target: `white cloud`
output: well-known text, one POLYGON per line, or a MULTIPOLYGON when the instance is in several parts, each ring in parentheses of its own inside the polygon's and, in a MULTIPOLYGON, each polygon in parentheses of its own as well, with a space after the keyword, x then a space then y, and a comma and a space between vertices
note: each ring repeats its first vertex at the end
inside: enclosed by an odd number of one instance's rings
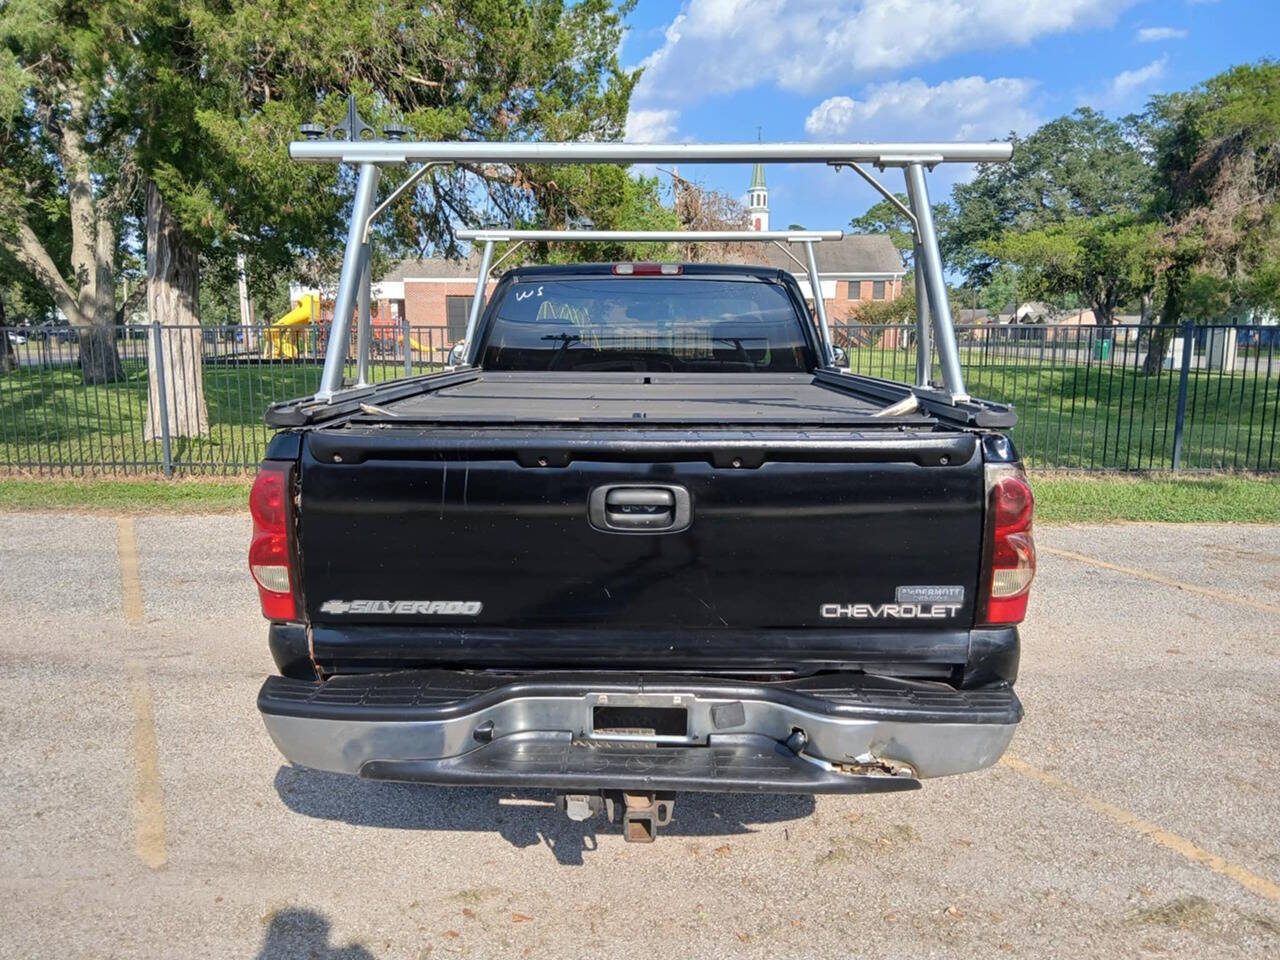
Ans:
POLYGON ((663 44, 643 62, 645 70, 636 92, 636 102, 644 106, 692 100, 773 83, 791 91, 808 92, 861 75, 900 69, 967 51, 1023 46, 1044 35, 1112 23, 1119 13, 1139 0, 812 0, 686 0, 685 6, 666 29, 663 44))
POLYGON ((1136 33, 1135 37, 1138 42, 1148 43, 1174 39, 1181 39, 1187 37, 1188 31, 1184 29, 1169 27, 1149 27, 1139 29, 1136 33))
POLYGON ((819 103, 809 114, 804 127, 811 136, 868 140, 880 134, 891 134, 894 139, 960 139, 979 140, 1005 136, 1012 130, 1028 132, 1041 122, 1028 102, 1036 88, 1034 80, 972 76, 950 80, 931 87, 919 78, 870 86, 861 100, 836 95, 819 103))
POLYGON ((1135 100, 1152 91, 1157 83, 1164 77, 1168 56, 1163 56, 1142 67, 1124 71, 1111 78, 1101 95, 1093 99, 1093 105, 1114 108, 1118 108, 1133 105, 1135 100))
POLYGON ((658 143, 669 141, 675 133, 679 112, 673 109, 639 109, 630 111, 626 119, 625 141, 635 143, 658 143))

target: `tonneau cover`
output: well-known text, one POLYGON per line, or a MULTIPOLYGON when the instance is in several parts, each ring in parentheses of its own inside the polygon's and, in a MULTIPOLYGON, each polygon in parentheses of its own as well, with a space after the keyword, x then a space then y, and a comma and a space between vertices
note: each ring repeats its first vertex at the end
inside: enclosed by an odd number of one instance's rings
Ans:
MULTIPOLYGON (((795 424, 826 425, 863 424, 883 406, 818 381, 811 374, 659 374, 507 373, 483 372, 477 377, 381 405, 398 419, 436 423, 627 422, 698 424, 795 424)), ((928 419, 917 415, 912 422, 928 419)))

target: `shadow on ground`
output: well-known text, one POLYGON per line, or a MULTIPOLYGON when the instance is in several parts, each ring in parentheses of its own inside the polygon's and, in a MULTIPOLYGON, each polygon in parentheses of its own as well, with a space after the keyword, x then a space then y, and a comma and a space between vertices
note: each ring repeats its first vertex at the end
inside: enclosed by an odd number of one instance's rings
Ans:
MULTIPOLYGON (((550 792, 454 787, 447 788, 366 780, 299 767, 281 766, 273 782, 279 796, 290 809, 306 816, 363 826, 415 830, 493 831, 517 848, 545 845, 561 864, 581 865, 585 854, 597 849, 597 833, 619 833, 618 824, 607 824, 601 816, 576 823, 546 804, 552 798, 550 792)), ((749 833, 757 825, 808 818, 816 808, 813 796, 678 793, 674 821, 663 829, 662 836, 707 837, 749 833)))
POLYGON ((322 915, 312 910, 296 908, 279 910, 271 916, 257 960, 293 960, 306 957, 310 960, 375 960, 373 954, 360 944, 333 946, 329 944, 330 921, 322 915))

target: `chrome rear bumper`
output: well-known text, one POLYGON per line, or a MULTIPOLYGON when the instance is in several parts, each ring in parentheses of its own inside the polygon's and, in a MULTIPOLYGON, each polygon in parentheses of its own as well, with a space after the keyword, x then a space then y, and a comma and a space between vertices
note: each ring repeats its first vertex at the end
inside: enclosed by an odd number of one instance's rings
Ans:
POLYGON ((968 772, 993 764, 1005 750, 1023 711, 1007 685, 964 692, 939 683, 915 683, 853 674, 780 683, 639 676, 572 675, 495 679, 481 674, 429 672, 340 677, 321 684, 271 677, 260 691, 259 706, 272 739, 288 760, 307 767, 374 778, 443 783, 590 789, 630 787, 654 790, 703 790, 813 793, 908 789, 919 779, 968 772), (601 706, 656 710, 683 717, 679 733, 599 728, 601 706))

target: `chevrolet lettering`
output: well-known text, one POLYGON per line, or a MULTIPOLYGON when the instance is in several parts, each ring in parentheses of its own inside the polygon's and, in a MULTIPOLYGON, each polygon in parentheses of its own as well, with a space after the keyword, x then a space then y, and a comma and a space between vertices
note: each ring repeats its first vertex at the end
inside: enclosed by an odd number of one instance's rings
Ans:
POLYGON ((915 603, 890 603, 874 604, 860 603, 846 604, 830 603, 822 605, 820 612, 823 618, 832 619, 846 618, 863 619, 887 618, 894 619, 936 619, 956 616, 963 605, 956 603, 919 604, 915 603))

